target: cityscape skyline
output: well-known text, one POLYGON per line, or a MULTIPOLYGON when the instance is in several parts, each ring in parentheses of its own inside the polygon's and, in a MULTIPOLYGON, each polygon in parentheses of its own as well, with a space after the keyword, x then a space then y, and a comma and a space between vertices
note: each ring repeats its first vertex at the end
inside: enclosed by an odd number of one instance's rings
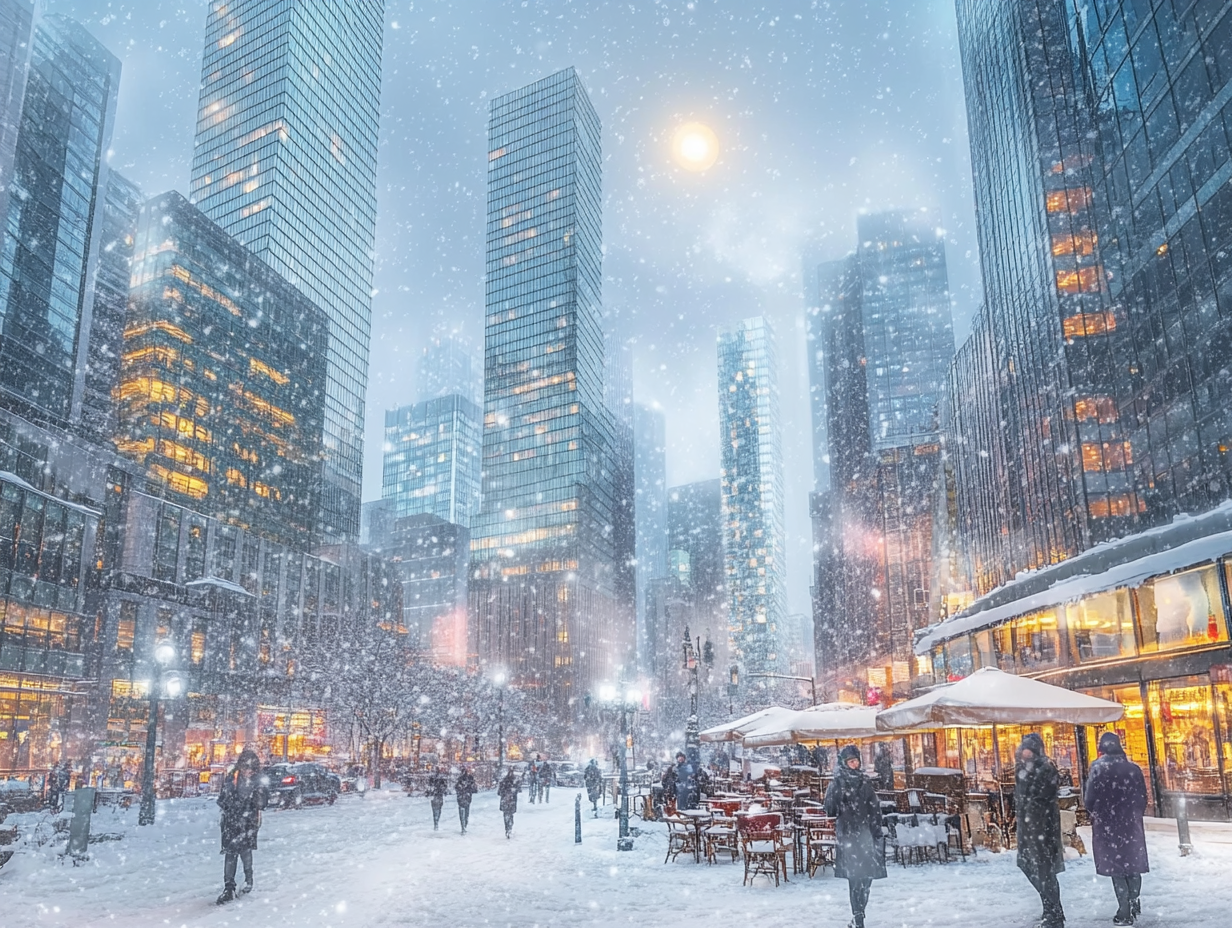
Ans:
MULTIPOLYGON (((389 4, 386 19, 373 340, 365 447, 364 500, 380 497, 383 411, 414 402, 410 373, 436 323, 458 320, 473 343, 482 335, 482 205, 487 99, 572 63, 595 88, 595 106, 613 135, 604 168, 610 215, 605 228, 605 309, 634 343, 635 401, 660 404, 666 416, 668 481, 673 485, 717 477, 718 429, 712 344, 716 326, 761 311, 784 336, 782 383, 785 422, 807 421, 807 378, 798 319, 805 287, 798 253, 819 248, 823 259, 839 259, 851 248, 857 210, 926 206, 947 231, 959 339, 979 297, 962 96, 951 3, 931 0, 907 11, 824 11, 803 2, 784 6, 784 22, 804 16, 801 32, 774 37, 756 32, 757 12, 737 11, 732 22, 699 15, 693 33, 595 11, 564 10, 565 20, 522 19, 519 2, 487 6, 482 17, 464 4, 389 4), (714 123, 722 149, 719 163, 703 176, 686 176, 668 163, 671 129, 693 115, 714 123), (637 37, 636 53, 617 53, 584 37, 598 32, 637 37), (744 54, 766 65, 757 82, 730 94, 744 54), (835 94, 827 73, 870 74, 868 83, 835 94), (656 105, 639 104, 652 74, 670 60, 669 70, 655 80, 656 105), (700 51, 713 45, 736 49, 716 60, 700 51), (782 42, 789 62, 765 54, 782 42), (858 64, 845 49, 864 48, 858 64), (900 123, 887 133, 887 114, 900 123), (825 64, 811 57, 816 44, 825 64), (928 118, 897 114, 928 111, 928 118)), ((200 75, 200 22, 180 23, 172 3, 139 3, 130 22, 70 0, 50 0, 49 6, 78 17, 125 61, 112 162, 148 190, 187 189, 195 106, 150 91, 150 75, 195 97, 200 75)), ((811 540, 806 497, 812 486, 811 446, 796 429, 785 430, 789 609, 807 611, 811 540)))

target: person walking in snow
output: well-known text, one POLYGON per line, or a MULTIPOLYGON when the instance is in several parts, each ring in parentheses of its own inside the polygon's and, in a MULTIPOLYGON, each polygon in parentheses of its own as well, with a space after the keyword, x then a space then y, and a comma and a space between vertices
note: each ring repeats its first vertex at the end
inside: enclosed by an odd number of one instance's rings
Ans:
POLYGON ((546 804, 550 801, 550 792, 555 772, 549 761, 544 761, 541 766, 539 777, 540 781, 541 801, 546 804))
POLYGON ((892 755, 887 745, 879 742, 875 748, 874 767, 878 782, 878 789, 885 790, 894 790, 894 776, 892 755))
POLYGON ((1091 817, 1093 853, 1097 874, 1111 877, 1118 904, 1118 910, 1113 925, 1133 925, 1140 910, 1141 874, 1150 872, 1143 820, 1147 803, 1145 780, 1141 768, 1128 758, 1116 733, 1109 731, 1101 735, 1098 744, 1098 759, 1091 765, 1084 797, 1084 805, 1091 817))
POLYGON ((1064 918, 1057 875, 1065 869, 1058 797, 1059 777, 1055 764, 1046 755, 1043 741, 1039 733, 1027 733, 1018 750, 1014 796, 1017 834, 1017 863, 1042 898, 1043 912, 1040 928, 1063 928, 1064 918))
POLYGON ((517 798, 520 786, 515 776, 514 771, 511 767, 499 784, 498 791, 500 802, 500 809, 503 814, 506 837, 510 839, 513 826, 514 816, 517 810, 517 798))
POLYGON ((440 817, 444 800, 448 787, 447 781, 442 767, 436 766, 429 778, 427 786, 427 791, 430 801, 432 811, 434 831, 438 830, 440 817))
POLYGON ((265 804, 265 794, 258 777, 260 762, 254 751, 246 748, 241 753, 234 768, 226 774, 217 801, 220 810, 221 851, 224 855, 224 889, 217 901, 220 905, 237 897, 236 881, 237 861, 242 861, 246 883, 238 895, 251 891, 253 884, 253 866, 252 851, 256 849, 262 810, 265 804))
POLYGON ((676 804, 678 810, 692 809, 696 807, 697 797, 696 769, 689 762, 684 752, 676 752, 675 781, 676 804))
POLYGON ((855 745, 847 745, 839 752, 839 763, 823 801, 826 814, 834 819, 837 845, 835 876, 848 880, 852 918, 848 928, 864 928, 866 910, 873 880, 886 878, 880 803, 871 781, 863 772, 860 751, 855 745))
POLYGON ((477 790, 476 782, 469 768, 464 766, 455 784, 455 791, 462 834, 465 835, 467 831, 471 801, 477 790))
POLYGON ((539 758, 537 754, 535 758, 528 764, 526 776, 527 781, 529 802, 533 805, 536 801, 536 796, 538 788, 538 780, 539 772, 538 770, 539 758))
POLYGON ((583 773, 584 784, 587 790, 588 797, 591 802, 595 818, 598 818, 597 804, 602 792, 602 775, 596 759, 592 758, 583 773))

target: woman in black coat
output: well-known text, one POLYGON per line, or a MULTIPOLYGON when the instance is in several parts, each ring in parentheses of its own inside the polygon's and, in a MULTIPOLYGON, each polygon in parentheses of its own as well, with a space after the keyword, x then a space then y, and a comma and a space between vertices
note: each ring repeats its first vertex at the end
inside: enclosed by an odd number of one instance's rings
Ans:
POLYGON ((427 790, 430 802, 433 818, 434 831, 439 829, 439 821, 448 785, 443 768, 438 765, 428 779, 427 790))
POLYGON ((500 801, 500 809, 503 813, 506 837, 510 839, 515 814, 517 810, 517 798, 520 784, 515 777, 514 771, 511 767, 506 775, 501 781, 498 788, 498 793, 500 801))
POLYGON ((835 819, 837 846, 835 876, 848 879, 850 901, 853 917, 849 928, 864 928, 865 913, 873 880, 886 878, 880 804, 872 783, 862 771, 861 754, 855 745, 847 745, 839 753, 839 765, 824 798, 825 813, 835 819))
POLYGON ((1140 911, 1141 874, 1150 871, 1143 822, 1147 801, 1145 781, 1141 768, 1126 756, 1119 738, 1113 731, 1101 734, 1098 745, 1099 756, 1090 769, 1083 802, 1092 819, 1093 854, 1097 873, 1111 878, 1118 902, 1118 911, 1113 921, 1114 925, 1132 925, 1140 911))
POLYGON ((234 768, 226 774, 217 802, 222 812, 220 820, 221 836, 221 853, 225 854, 224 873, 224 890, 217 901, 221 904, 232 900, 237 896, 235 880, 238 860, 242 861, 246 882, 239 894, 247 893, 252 889, 253 881, 252 851, 257 848, 257 838, 261 820, 261 812, 265 803, 265 793, 259 782, 259 759, 251 749, 244 749, 240 755, 234 768))
POLYGON ((1043 914, 1040 928, 1063 928, 1064 918, 1057 875, 1065 869, 1058 797, 1059 779, 1056 766, 1046 755, 1042 738, 1036 732, 1025 735, 1018 751, 1014 797, 1017 826, 1017 864, 1041 896, 1043 914))
POLYGON ((478 789, 476 782, 469 768, 463 767, 455 785, 455 792, 457 800, 461 829, 461 833, 465 834, 468 826, 471 801, 478 789))

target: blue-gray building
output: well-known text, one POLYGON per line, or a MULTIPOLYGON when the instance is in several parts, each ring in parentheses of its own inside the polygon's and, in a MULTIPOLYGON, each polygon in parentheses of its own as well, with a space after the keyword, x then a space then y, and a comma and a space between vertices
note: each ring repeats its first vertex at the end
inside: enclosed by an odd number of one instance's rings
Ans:
POLYGON ((325 480, 322 522, 327 538, 354 539, 359 532, 365 396, 367 388, 376 203, 376 174, 384 3, 380 0, 360 3, 305 4, 284 0, 237 0, 211 5, 207 20, 190 198, 209 217, 325 311, 330 323, 326 401, 325 480))
POLYGON ((733 657, 750 673, 781 672, 787 668, 782 637, 786 615, 785 510, 776 344, 771 327, 763 317, 754 317, 720 329, 718 340, 718 373, 722 530, 729 610, 727 635, 733 657))
POLYGON ((416 371, 416 382, 415 401, 420 402, 430 399, 454 394, 459 395, 474 403, 482 402, 482 361, 477 358, 469 341, 456 333, 434 335, 424 349, 416 371))
POLYGON ((504 671, 558 706, 566 706, 616 675, 617 666, 631 659, 634 617, 632 595, 621 595, 634 552, 616 526, 623 507, 617 422, 605 399, 604 336, 601 319, 601 161, 599 120, 576 72, 570 68, 492 100, 489 121, 483 499, 471 538, 470 636, 480 666, 504 671))
POLYGON ((668 546, 668 493, 666 469, 666 438, 665 418, 661 410, 637 403, 633 408, 634 468, 635 485, 636 567, 638 630, 638 650, 641 666, 645 666, 654 646, 653 635, 649 632, 646 619, 648 593, 651 581, 667 576, 668 546))
MULTIPOLYGON (((0 179, 8 198, 0 257, 0 399, 31 419, 62 426, 80 418, 92 318, 100 220, 107 173, 104 158, 110 143, 121 62, 79 24, 59 15, 45 15, 35 23, 30 44, 30 60, 10 174, 0 179)), ((10 93, 19 90, 20 79, 9 75, 10 93)))
POLYGON ((482 432, 480 408, 468 397, 452 393, 386 412, 382 481, 382 497, 391 502, 391 518, 399 519, 412 515, 427 514, 469 528, 479 508, 481 484, 481 458, 482 432))

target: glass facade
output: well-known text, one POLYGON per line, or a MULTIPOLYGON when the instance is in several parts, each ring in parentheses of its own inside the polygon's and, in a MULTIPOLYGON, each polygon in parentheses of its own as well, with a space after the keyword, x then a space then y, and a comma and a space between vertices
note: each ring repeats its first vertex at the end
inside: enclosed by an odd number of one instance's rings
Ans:
POLYGON ((647 634, 646 618, 647 596, 650 581, 667 576, 668 564, 668 501, 667 496, 665 419, 662 411, 638 404, 633 407, 633 416, 636 536, 636 564, 639 661, 647 654, 653 638, 647 634))
POLYGON ((456 394, 463 397, 472 403, 482 402, 482 363, 476 359, 469 341, 456 334, 433 336, 421 357, 416 374, 416 402, 456 394))
POLYGON ((190 196, 203 212, 325 311, 329 321, 323 510, 322 527, 328 538, 353 539, 359 532, 365 395, 367 387, 376 206, 376 172, 384 3, 305 4, 286 0, 237 0, 212 4, 207 21, 190 196))
POLYGON ((134 249, 128 311, 117 396, 121 430, 115 446, 145 466, 152 488, 214 517, 305 549, 320 537, 321 464, 327 324, 322 313, 301 293, 226 234, 177 193, 152 199, 142 208, 134 249))
POLYGON ((121 63, 77 23, 60 15, 45 15, 35 24, 11 178, 0 179, 8 189, 0 261, 0 390, 23 414, 62 425, 80 416, 92 308, 99 219, 106 180, 105 155, 110 143, 121 63))
POLYGON ((464 396, 452 394, 385 412, 385 447, 383 461, 382 495, 391 505, 390 517, 395 519, 418 514, 429 514, 469 529, 479 509, 481 482, 481 413, 479 407, 464 396))
POLYGON ((575 71, 568 69, 491 101, 488 141, 488 198, 482 507, 472 529, 471 637, 480 664, 503 671, 561 706, 579 698, 633 656, 633 597, 621 595, 621 576, 635 553, 617 526, 624 502, 620 494, 622 452, 616 419, 605 401, 604 338, 601 321, 601 169, 599 120, 575 71))
POLYGON ((773 330, 763 317, 757 317, 720 329, 718 340, 718 369, 722 532, 729 606, 728 633, 732 657, 753 673, 785 671, 787 654, 783 651, 786 615, 785 515, 783 462, 778 383, 778 360, 773 330))

